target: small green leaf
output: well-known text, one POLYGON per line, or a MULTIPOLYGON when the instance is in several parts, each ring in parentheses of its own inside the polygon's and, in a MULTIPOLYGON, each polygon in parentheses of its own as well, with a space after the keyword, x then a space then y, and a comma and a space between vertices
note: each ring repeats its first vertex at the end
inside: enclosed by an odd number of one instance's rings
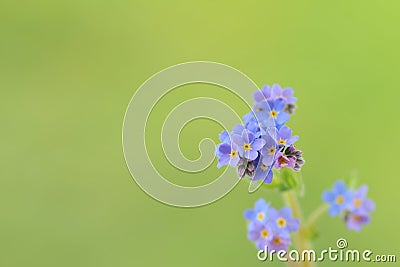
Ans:
POLYGON ((281 169, 276 171, 276 176, 279 177, 280 182, 279 185, 279 191, 283 192, 284 191, 290 190, 294 190, 301 195, 302 195, 304 190, 304 186, 300 172, 296 172, 291 169, 287 168, 283 168, 281 169))

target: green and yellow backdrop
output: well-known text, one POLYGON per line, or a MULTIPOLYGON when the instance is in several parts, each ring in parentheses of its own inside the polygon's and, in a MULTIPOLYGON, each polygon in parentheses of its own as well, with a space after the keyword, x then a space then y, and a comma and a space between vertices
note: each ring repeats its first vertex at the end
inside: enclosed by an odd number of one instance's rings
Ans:
MULTIPOLYGON (((315 244, 316 249, 334 248, 337 238, 345 237, 353 249, 369 249, 382 254, 397 254, 400 236, 398 228, 400 127, 399 123, 400 45, 399 1, 242 1, 103 1, 80 0, 60 1, 1 1, 0 6, 0 103, 1 132, 0 145, 0 266, 8 267, 25 266, 235 266, 284 265, 280 263, 262 263, 257 260, 255 247, 248 241, 242 212, 262 196, 278 207, 283 205, 279 194, 261 189, 252 195, 247 192, 248 183, 240 183, 230 194, 213 204, 199 208, 183 209, 161 204, 144 193, 133 180, 125 164, 121 141, 122 124, 126 107, 135 91, 148 77, 169 66, 187 61, 200 60, 220 62, 236 68, 248 75, 259 85, 277 83, 294 88, 299 101, 296 113, 289 124, 301 138, 298 144, 307 162, 302 171, 307 191, 301 202, 307 215, 321 202, 321 192, 332 185, 334 181, 356 173, 359 182, 369 184, 369 195, 378 207, 372 215, 372 222, 359 233, 348 231, 338 218, 323 217, 318 227, 320 235, 315 244)), ((179 102, 198 96, 214 97, 235 107, 239 115, 248 112, 237 97, 213 85, 194 85, 178 88, 164 98, 153 111, 152 138, 159 139, 159 127, 166 113, 179 102)), ((200 119, 192 122, 183 129, 180 140, 183 153, 189 158, 198 158, 197 142, 207 136, 217 141, 221 126, 200 119)), ((220 172, 216 167, 194 177, 174 172, 170 179, 182 185, 197 185, 209 182, 220 172)), ((163 155, 154 154, 160 172, 171 173, 163 155)), ((337 266, 341 263, 324 262, 319 266, 337 266)))

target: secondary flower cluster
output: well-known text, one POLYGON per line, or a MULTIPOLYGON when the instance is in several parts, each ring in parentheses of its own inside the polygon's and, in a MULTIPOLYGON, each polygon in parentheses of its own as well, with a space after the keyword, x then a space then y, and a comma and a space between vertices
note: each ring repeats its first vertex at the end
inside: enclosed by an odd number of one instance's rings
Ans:
POLYGON ((365 184, 356 190, 348 189, 343 181, 337 181, 334 185, 333 190, 327 190, 323 193, 322 197, 323 201, 329 204, 330 206, 328 211, 331 216, 340 216, 345 221, 347 228, 352 229, 350 230, 360 231, 362 226, 370 222, 370 213, 375 210, 375 205, 373 201, 366 198, 368 188, 365 184))
POLYGON ((254 209, 248 209, 244 212, 244 216, 248 223, 248 240, 255 242, 257 248, 261 250, 266 247, 270 250, 278 251, 283 250, 287 251, 291 241, 290 233, 299 230, 299 220, 293 217, 291 208, 287 206, 278 211, 270 206, 270 203, 266 203, 264 199, 259 199, 255 204, 254 209))
POLYGON ((273 176, 272 167, 278 169, 283 167, 287 167, 299 171, 305 162, 302 156, 302 152, 293 145, 299 138, 298 136, 292 136, 292 130, 285 124, 293 113, 296 107, 295 103, 298 99, 292 96, 294 92, 292 88, 288 88, 282 89, 279 85, 275 84, 271 87, 266 85, 260 90, 255 91, 253 95, 255 103, 251 112, 250 112, 243 117, 244 124, 239 124, 233 127, 231 132, 223 131, 219 136, 221 143, 216 146, 215 154, 218 158, 218 168, 228 164, 233 167, 237 167, 239 177, 249 176, 252 180, 258 180, 262 179, 266 183, 271 183, 273 176))

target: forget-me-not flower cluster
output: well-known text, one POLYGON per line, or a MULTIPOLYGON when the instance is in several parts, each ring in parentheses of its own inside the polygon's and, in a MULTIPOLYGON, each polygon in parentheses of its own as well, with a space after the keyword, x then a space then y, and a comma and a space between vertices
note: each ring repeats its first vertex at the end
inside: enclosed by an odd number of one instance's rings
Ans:
POLYGON ((258 249, 263 250, 266 246, 270 250, 280 251, 281 250, 287 251, 291 242, 290 233, 295 232, 299 229, 300 221, 293 217, 291 208, 287 206, 280 210, 270 207, 270 203, 266 203, 265 199, 259 199, 255 204, 253 209, 247 209, 243 214, 248 223, 248 239, 254 242, 258 249))
POLYGON ((272 168, 279 169, 285 167, 294 169, 296 171, 300 170, 305 161, 302 157, 302 152, 293 145, 299 138, 298 136, 293 136, 292 131, 286 124, 295 110, 297 98, 293 97, 294 92, 292 88, 282 88, 277 83, 271 86, 265 85, 261 90, 257 90, 253 95, 255 103, 251 112, 243 116, 243 124, 239 124, 233 127, 231 132, 223 131, 219 136, 221 143, 216 146, 215 153, 218 159, 218 168, 228 164, 233 167, 237 167, 239 177, 249 176, 253 180, 258 180, 262 179, 266 184, 271 183, 273 177, 272 168))
POLYGON ((337 181, 334 185, 333 189, 324 191, 322 197, 323 201, 329 204, 329 209, 328 211, 331 216, 339 216, 343 219, 346 224, 347 228, 356 231, 360 231, 362 226, 367 225, 370 221, 370 213, 375 210, 375 205, 373 201, 367 198, 367 194, 368 188, 366 185, 362 185, 361 187, 356 190, 348 189, 343 181, 337 181))

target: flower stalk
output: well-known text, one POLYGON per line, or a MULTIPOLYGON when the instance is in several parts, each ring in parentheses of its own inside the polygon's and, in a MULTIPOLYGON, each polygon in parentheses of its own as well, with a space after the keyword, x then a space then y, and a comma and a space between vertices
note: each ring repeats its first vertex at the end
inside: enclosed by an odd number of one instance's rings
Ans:
MULTIPOLYGON (((296 249, 300 254, 302 251, 312 249, 312 245, 310 239, 309 228, 305 225, 301 225, 298 231, 294 235, 294 241, 296 249)), ((304 221, 302 211, 298 199, 296 192, 293 190, 288 190, 282 194, 285 204, 292 208, 293 216, 301 220, 299 221, 304 221)), ((306 259, 302 262, 301 262, 299 266, 306 267, 316 267, 315 263, 306 259)))

